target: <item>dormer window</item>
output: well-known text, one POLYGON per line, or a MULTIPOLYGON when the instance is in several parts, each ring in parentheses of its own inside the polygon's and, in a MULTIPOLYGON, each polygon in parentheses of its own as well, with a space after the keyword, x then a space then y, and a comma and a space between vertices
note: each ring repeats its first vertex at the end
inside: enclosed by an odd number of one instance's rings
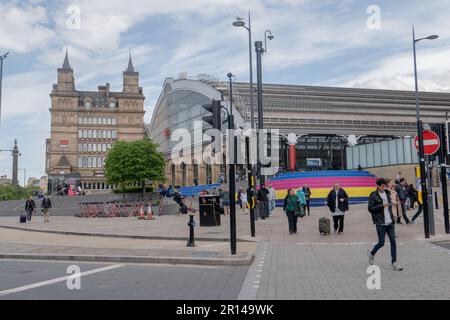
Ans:
POLYGON ((111 107, 109 108, 115 108, 116 104, 115 106, 115 102, 110 102, 109 106, 111 107))
POLYGON ((88 109, 91 108, 91 102, 90 101, 86 101, 85 103, 85 107, 88 109))

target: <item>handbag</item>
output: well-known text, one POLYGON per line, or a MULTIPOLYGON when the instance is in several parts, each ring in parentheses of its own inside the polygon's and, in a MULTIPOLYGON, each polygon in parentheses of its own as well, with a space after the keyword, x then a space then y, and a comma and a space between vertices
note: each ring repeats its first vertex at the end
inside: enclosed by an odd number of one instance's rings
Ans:
POLYGON ((298 208, 299 212, 299 217, 302 218, 306 215, 306 211, 304 206, 300 204, 299 204, 298 208))

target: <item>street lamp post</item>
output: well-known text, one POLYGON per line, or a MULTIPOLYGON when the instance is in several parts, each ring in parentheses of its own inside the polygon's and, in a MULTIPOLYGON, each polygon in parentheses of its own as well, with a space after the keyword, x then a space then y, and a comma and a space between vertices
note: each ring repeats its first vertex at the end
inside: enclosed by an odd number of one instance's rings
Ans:
POLYGON ((4 55, 0 56, 0 126, 1 124, 1 110, 2 92, 2 83, 3 65, 3 61, 9 54, 9 52, 6 52, 4 55))
POLYGON ((251 19, 250 10, 248 13, 248 27, 245 26, 245 23, 242 18, 238 17, 237 17, 235 22, 233 22, 233 26, 237 27, 241 27, 245 28, 248 32, 249 36, 249 65, 250 87, 250 114, 251 128, 254 129, 254 116, 253 95, 254 91, 253 84, 253 76, 252 49, 252 40, 251 23, 251 19))
POLYGON ((413 44, 414 66, 415 85, 416 105, 416 114, 418 135, 419 149, 419 156, 421 187, 423 205, 424 223, 424 230, 425 238, 430 238, 429 211, 428 204, 429 200, 428 198, 426 169, 425 158, 424 153, 423 130, 423 126, 422 122, 420 118, 419 99, 418 84, 417 67, 416 56, 416 43, 422 40, 433 40, 439 37, 436 35, 432 35, 424 38, 416 39, 415 36, 414 24, 412 28, 413 36, 413 44))
POLYGON ((257 164, 257 175, 260 180, 260 185, 263 185, 265 182, 265 178, 261 174, 261 165, 260 161, 261 157, 260 153, 263 149, 259 146, 261 141, 260 136, 262 133, 264 127, 263 120, 263 114, 262 77, 262 56, 267 50, 267 38, 271 41, 274 37, 270 30, 265 31, 264 49, 262 41, 255 41, 255 47, 257 62, 257 88, 258 110, 258 131, 257 135, 258 139, 257 164))

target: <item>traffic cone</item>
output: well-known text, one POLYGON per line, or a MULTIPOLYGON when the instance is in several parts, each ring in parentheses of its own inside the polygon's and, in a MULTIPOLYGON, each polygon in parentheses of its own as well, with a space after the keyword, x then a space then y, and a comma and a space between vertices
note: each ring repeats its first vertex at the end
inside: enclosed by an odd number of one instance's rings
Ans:
POLYGON ((139 208, 139 212, 138 219, 140 219, 138 220, 145 219, 145 215, 143 207, 141 206, 140 210, 139 208))

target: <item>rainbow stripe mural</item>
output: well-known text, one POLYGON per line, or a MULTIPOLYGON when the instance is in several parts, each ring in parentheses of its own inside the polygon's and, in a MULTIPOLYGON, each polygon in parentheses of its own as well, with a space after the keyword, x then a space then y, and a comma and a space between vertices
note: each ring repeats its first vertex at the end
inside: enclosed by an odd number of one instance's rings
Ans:
MULTIPOLYGON (((366 171, 338 170, 331 170, 327 171, 295 172, 283 173, 274 178, 269 179, 268 183, 272 184, 276 191, 276 205, 281 206, 289 188, 297 189, 307 183, 312 191, 311 200, 311 206, 325 206, 326 198, 329 192, 336 182, 340 183, 341 187, 344 188, 349 196, 349 203, 354 204, 367 202, 369 194, 376 188, 376 177, 366 171)), ((201 190, 211 190, 213 187, 220 188, 221 184, 212 184, 210 185, 203 185, 192 187, 181 187, 179 190, 182 195, 187 196, 197 195, 201 190)))
POLYGON ((311 206, 325 206, 326 198, 333 185, 337 182, 344 188, 349 196, 349 203, 353 204, 366 202, 370 193, 376 188, 376 177, 368 172, 364 171, 338 170, 331 170, 327 171, 299 172, 292 172, 280 174, 276 177, 272 178, 268 181, 276 189, 277 206, 281 206, 289 188, 297 189, 308 183, 312 193, 311 198, 311 206))

